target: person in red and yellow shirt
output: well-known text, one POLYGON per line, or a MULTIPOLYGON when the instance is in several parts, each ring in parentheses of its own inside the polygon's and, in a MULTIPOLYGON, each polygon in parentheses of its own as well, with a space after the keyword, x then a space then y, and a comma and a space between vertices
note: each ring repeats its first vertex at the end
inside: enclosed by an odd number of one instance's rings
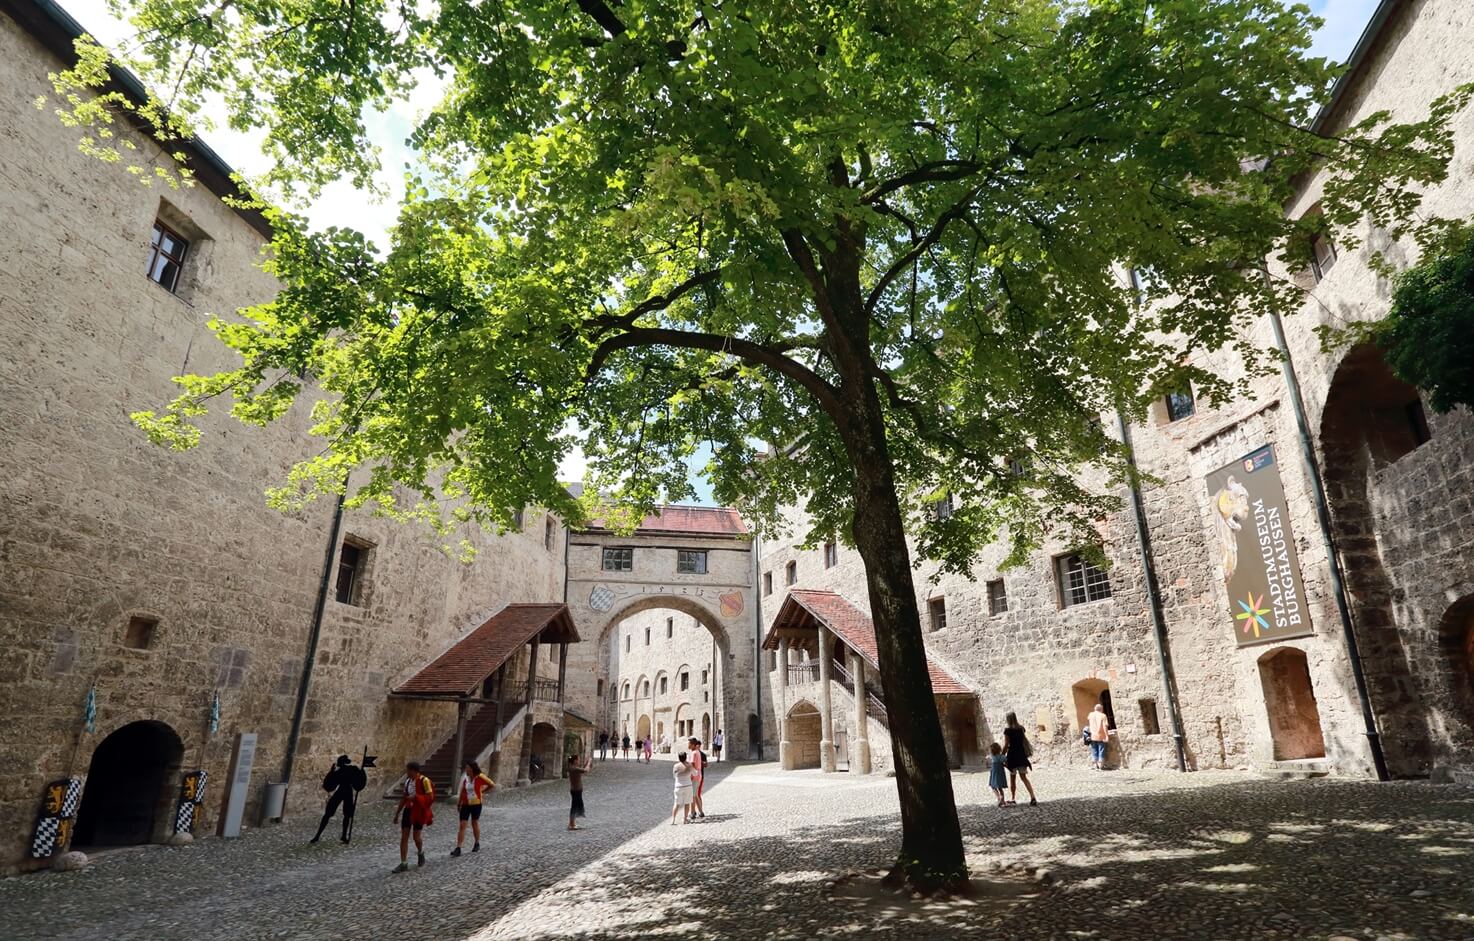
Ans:
POLYGON ((459 821, 456 845, 450 855, 456 857, 461 855, 464 837, 468 820, 473 832, 473 845, 471 852, 478 852, 480 839, 479 822, 483 805, 483 796, 486 792, 495 788, 494 782, 482 772, 477 762, 469 761, 465 763, 458 787, 458 805, 459 821))
POLYGON ((400 851, 401 863, 392 871, 396 873, 407 871, 408 843, 412 833, 418 856, 418 865, 423 866, 426 860, 424 852, 422 828, 433 823, 433 812, 434 788, 428 777, 422 774, 418 762, 409 762, 406 766, 406 775, 400 783, 401 798, 394 817, 401 827, 400 851))

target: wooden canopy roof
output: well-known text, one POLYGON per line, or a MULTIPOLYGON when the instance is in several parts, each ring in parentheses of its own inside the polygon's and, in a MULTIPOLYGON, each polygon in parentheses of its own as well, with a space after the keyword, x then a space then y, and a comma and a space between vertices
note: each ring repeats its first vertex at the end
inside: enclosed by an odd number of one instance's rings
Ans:
POLYGON ((413 698, 460 698, 470 696, 476 688, 512 657, 521 646, 535 640, 539 643, 575 643, 580 640, 567 606, 561 603, 510 604, 462 638, 449 649, 392 691, 392 695, 413 698))

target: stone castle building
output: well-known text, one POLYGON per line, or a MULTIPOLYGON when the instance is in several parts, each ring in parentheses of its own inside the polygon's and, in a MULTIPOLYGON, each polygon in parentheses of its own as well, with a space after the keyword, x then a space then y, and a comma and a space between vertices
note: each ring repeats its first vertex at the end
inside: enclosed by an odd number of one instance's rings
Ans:
MULTIPOLYGON (((208 834, 223 820, 238 734, 255 734, 254 766, 242 784, 247 825, 259 821, 268 783, 292 778, 291 809, 315 806, 316 781, 338 753, 379 755, 378 790, 411 758, 427 759, 446 782, 456 754, 482 757, 502 784, 558 762, 573 732, 586 744, 595 727, 672 737, 724 728, 729 757, 781 759, 785 766, 884 773, 891 761, 862 569, 852 549, 754 538, 733 510, 666 507, 629 537, 595 526, 581 533, 530 507, 517 533, 474 536, 480 554, 470 566, 449 559, 420 532, 321 503, 287 516, 266 508, 261 493, 308 449, 303 412, 263 430, 212 415, 199 448, 181 456, 148 445, 126 416, 171 397, 170 376, 225 364, 204 320, 269 296, 274 284, 255 266, 269 235, 261 218, 228 208, 229 170, 201 143, 186 149, 202 185, 176 192, 147 188, 76 149, 75 132, 34 106, 81 28, 48 0, 0 0, 1 162, 0 313, 0 636, 9 654, 0 665, 0 870, 41 864, 33 841, 63 824, 78 847, 161 840, 175 831, 189 772, 209 774, 191 826, 208 834), (89 782, 67 818, 47 786, 75 779, 89 782)), ((1309 289, 1304 310, 1282 326, 1293 372, 1217 409, 1183 392, 1129 432, 1139 466, 1158 481, 1141 492, 1141 527, 1131 506, 1104 522, 1101 547, 1111 564, 1099 570, 1071 546, 1053 545, 1013 571, 985 552, 970 579, 917 572, 934 686, 954 767, 972 768, 1010 710, 1028 727, 1042 763, 1085 762, 1077 731, 1088 708, 1106 702, 1116 729, 1108 760, 1121 767, 1176 767, 1223 768, 1374 774, 1357 674, 1391 774, 1474 774, 1474 416, 1427 414, 1371 348, 1326 355, 1312 332, 1316 324, 1382 317, 1390 291, 1356 252, 1321 244, 1313 270, 1289 273, 1309 289), (1293 605, 1296 624, 1247 639, 1236 581, 1223 578, 1232 541, 1242 577, 1252 574, 1261 526, 1285 569, 1266 619, 1293 605), (1282 503, 1255 488, 1279 483, 1282 503)), ((1384 0, 1320 124, 1332 131, 1383 107, 1412 120, 1429 99, 1474 76, 1473 29, 1463 0, 1384 0)), ((1460 114, 1450 178, 1428 194, 1432 213, 1474 213, 1474 112, 1460 114)), ((1322 180, 1310 177, 1286 211, 1314 212, 1322 180)), ((1230 358, 1205 355, 1201 364, 1234 376, 1230 358)), ((1263 322, 1251 339, 1274 347, 1275 324, 1263 322)))
MULTIPOLYGON (((1115 728, 1107 760, 1121 767, 1176 766, 1175 710, 1185 766, 1374 775, 1375 763, 1353 663, 1364 677, 1367 706, 1391 775, 1474 775, 1474 415, 1464 408, 1442 416, 1423 409, 1417 390, 1395 379, 1374 347, 1326 354, 1313 330, 1318 326, 1379 319, 1388 309, 1390 285, 1367 266, 1365 248, 1346 252, 1325 241, 1313 246, 1316 263, 1303 271, 1279 272, 1307 289, 1303 308, 1283 324, 1289 364, 1285 376, 1255 383, 1251 392, 1215 409, 1186 392, 1158 403, 1147 423, 1126 429, 1140 468, 1160 481, 1142 492, 1143 529, 1139 531, 1128 491, 1124 511, 1104 521, 1100 545, 1111 565, 1100 570, 1069 545, 1049 545, 1021 568, 1001 570, 1002 551, 983 554, 968 578, 936 575, 936 566, 919 565, 917 598, 932 658, 978 695, 982 739, 1000 739, 1005 713, 1016 712, 1048 764, 1088 762, 1078 733, 1094 703, 1104 702, 1115 728), (1244 594, 1232 594, 1223 577, 1224 533, 1238 537, 1238 572, 1260 565, 1257 526, 1276 557, 1289 544, 1284 581, 1290 631, 1245 638, 1244 594), (1230 524, 1236 488, 1277 473, 1283 489, 1283 515, 1247 513, 1230 524), (1344 618, 1334 588, 1332 559, 1344 588, 1344 618), (1328 536, 1321 533, 1318 489, 1323 489, 1328 536), (1301 452, 1307 440, 1322 484, 1301 452)), ((1474 18, 1462 0, 1384 1, 1317 124, 1331 134, 1385 108, 1400 121, 1420 121, 1433 98, 1474 79, 1474 18)), ((778 640, 791 598, 832 591, 864 616, 868 601, 860 559, 851 549, 768 541, 759 560, 765 633, 778 640)), ((1455 117, 1456 150, 1447 181, 1427 192, 1426 212, 1465 219, 1474 214, 1474 108, 1455 117)), ((785 672, 775 652, 764 664, 769 700, 811 715, 811 698, 782 688, 800 659, 790 651, 785 672)), ((1286 211, 1296 217, 1316 211, 1324 176, 1304 178, 1286 211)), ((1242 375, 1232 353, 1190 352, 1197 364, 1230 378, 1242 375)), ((1266 349, 1277 346, 1276 325, 1264 318, 1247 338, 1266 349)), ((967 718, 942 710, 956 760, 967 718)), ((792 532, 805 533, 801 511, 791 511, 792 532)), ((770 746, 786 728, 776 721, 768 726, 770 746)), ((1363 245, 1386 236, 1363 231, 1363 245)))

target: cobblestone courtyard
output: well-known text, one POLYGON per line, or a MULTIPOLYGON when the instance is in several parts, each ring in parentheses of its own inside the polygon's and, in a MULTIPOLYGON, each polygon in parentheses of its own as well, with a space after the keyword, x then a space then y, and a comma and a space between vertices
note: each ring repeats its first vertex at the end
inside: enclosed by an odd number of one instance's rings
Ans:
POLYGON ((874 900, 829 897, 829 883, 838 872, 884 866, 898 839, 893 780, 780 772, 771 763, 714 768, 705 823, 673 828, 668 825, 669 765, 599 764, 587 780, 588 830, 566 832, 566 788, 558 782, 495 796, 483 821, 483 852, 451 860, 455 814, 444 806, 427 834, 428 866, 391 877, 398 850, 390 803, 365 802, 353 847, 305 843, 314 821, 300 808, 294 821, 229 843, 212 838, 187 848, 146 847, 102 853, 82 874, 41 874, 0 880, 0 937, 32 939, 414 938, 418 939, 847 938, 1474 939, 1474 789, 1418 783, 1281 782, 1232 773, 1037 772, 1040 807, 993 807, 982 774, 956 777, 972 867, 983 878, 1012 863, 1044 868, 1045 881, 1003 873, 1025 892, 904 912, 874 900))

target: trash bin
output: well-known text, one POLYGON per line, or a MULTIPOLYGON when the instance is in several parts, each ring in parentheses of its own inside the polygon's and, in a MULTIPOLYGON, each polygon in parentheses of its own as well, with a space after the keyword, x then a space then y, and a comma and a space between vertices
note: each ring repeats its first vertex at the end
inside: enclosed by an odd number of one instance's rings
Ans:
POLYGON ((280 822, 283 815, 288 783, 267 783, 262 808, 263 821, 280 822))

